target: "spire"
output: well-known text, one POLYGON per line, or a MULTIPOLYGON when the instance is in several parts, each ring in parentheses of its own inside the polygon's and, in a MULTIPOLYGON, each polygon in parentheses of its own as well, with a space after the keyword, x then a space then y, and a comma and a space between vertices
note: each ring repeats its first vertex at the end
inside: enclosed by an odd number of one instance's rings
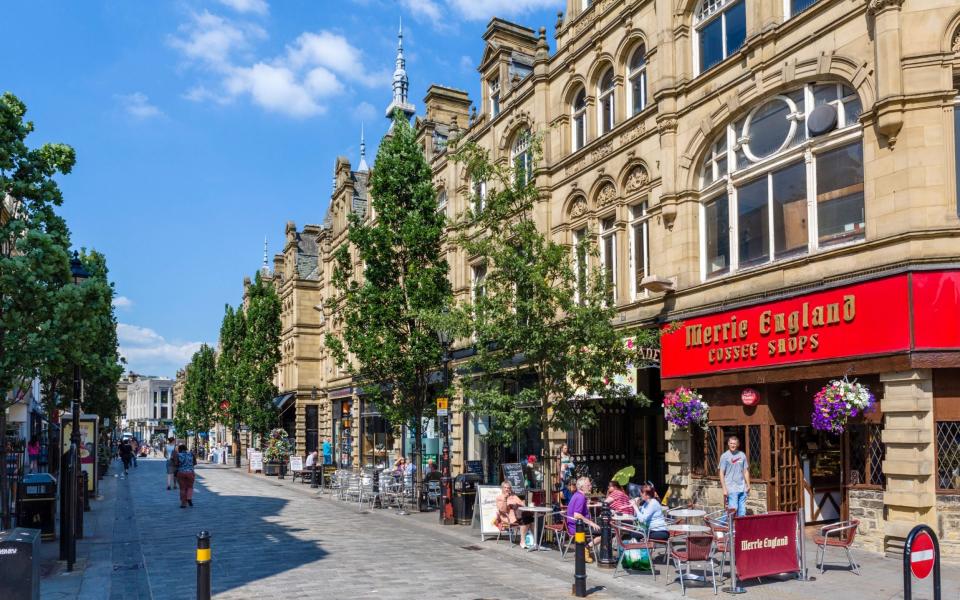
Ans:
POLYGON ((365 159, 366 153, 364 134, 364 127, 362 122, 361 124, 361 129, 360 152, 360 159, 359 164, 357 170, 359 172, 368 172, 369 168, 365 159))
POLYGON ((263 258, 263 262, 261 268, 261 273, 266 276, 269 272, 268 261, 268 247, 267 238, 265 235, 264 241, 263 258))
POLYGON ((402 19, 398 32, 398 47, 396 59, 396 65, 394 73, 392 86, 393 94, 392 100, 386 111, 386 117, 392 121, 394 110, 399 109, 408 119, 412 117, 415 112, 414 106, 409 103, 408 95, 409 87, 409 82, 405 66, 405 60, 403 52, 403 44, 402 19))

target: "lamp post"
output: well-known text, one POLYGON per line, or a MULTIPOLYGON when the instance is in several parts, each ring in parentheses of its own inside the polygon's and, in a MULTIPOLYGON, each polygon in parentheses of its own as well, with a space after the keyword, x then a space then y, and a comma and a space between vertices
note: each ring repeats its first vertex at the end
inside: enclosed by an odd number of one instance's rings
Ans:
MULTIPOLYGON (((66 515, 66 523, 61 524, 62 530, 66 525, 66 531, 61 532, 67 539, 66 551, 67 571, 72 571, 76 558, 77 509, 80 493, 78 486, 78 478, 80 471, 80 449, 81 445, 80 418, 81 378, 80 366, 76 363, 73 370, 73 397, 71 403, 71 423, 72 427, 70 439, 71 444, 69 452, 69 475, 65 487, 67 494, 67 509, 62 513, 66 515)), ((70 261, 70 268, 73 285, 80 285, 89 277, 89 273, 85 269, 77 251, 75 251, 70 261)))
MULTIPOLYGON (((453 513, 451 475, 450 471, 449 420, 449 411, 442 421, 443 425, 443 445, 441 457, 441 499, 439 515, 440 523, 446 525, 451 525, 455 522, 453 513)), ((452 342, 451 334, 444 327, 437 331, 438 339, 443 350, 442 360, 443 364, 443 384, 446 389, 450 384, 449 364, 451 359, 450 350, 452 342)))

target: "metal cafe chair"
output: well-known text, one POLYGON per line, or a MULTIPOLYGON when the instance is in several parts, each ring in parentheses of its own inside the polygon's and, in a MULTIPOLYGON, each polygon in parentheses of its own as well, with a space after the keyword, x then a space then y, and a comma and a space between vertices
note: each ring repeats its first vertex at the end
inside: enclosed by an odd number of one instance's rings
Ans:
POLYGON ((709 565, 711 581, 715 596, 717 592, 717 585, 714 567, 713 558, 715 547, 715 537, 711 534, 691 534, 673 537, 670 541, 670 554, 678 572, 678 576, 681 586, 682 593, 685 597, 685 579, 691 578, 690 567, 691 563, 702 563, 704 580, 706 580, 707 565, 709 565))
POLYGON ((825 554, 828 547, 844 548, 847 556, 850 568, 855 574, 860 575, 859 566, 854 559, 850 551, 851 546, 853 545, 860 522, 855 519, 822 526, 813 540, 817 547, 817 560, 821 575, 825 570, 825 554))
POLYGON ((566 550, 564 546, 564 541, 568 534, 565 518, 565 510, 559 510, 545 515, 543 527, 541 531, 541 539, 544 531, 551 531, 558 550, 563 558, 566 550))
POLYGON ((613 576, 617 577, 627 551, 634 550, 646 550, 648 553, 648 563, 655 582, 656 580, 656 570, 654 566, 652 553, 655 548, 650 542, 645 531, 624 525, 614 525, 615 539, 618 549, 618 559, 613 576), (628 536, 635 537, 636 539, 624 539, 628 536))
POLYGON ((440 481, 432 480, 427 482, 427 492, 426 497, 428 509, 432 503, 435 508, 439 508, 439 500, 441 493, 440 481))

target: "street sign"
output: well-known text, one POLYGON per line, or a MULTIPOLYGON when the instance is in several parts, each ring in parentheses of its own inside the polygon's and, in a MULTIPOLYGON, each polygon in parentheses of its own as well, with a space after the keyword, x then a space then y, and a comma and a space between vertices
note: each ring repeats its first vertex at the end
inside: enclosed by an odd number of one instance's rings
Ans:
POLYGON ((437 417, 444 417, 448 415, 448 398, 444 397, 437 397, 437 417))
POLYGON ((911 570, 914 576, 919 579, 924 579, 929 576, 932 570, 936 556, 932 539, 925 531, 922 531, 913 538, 910 552, 911 570))

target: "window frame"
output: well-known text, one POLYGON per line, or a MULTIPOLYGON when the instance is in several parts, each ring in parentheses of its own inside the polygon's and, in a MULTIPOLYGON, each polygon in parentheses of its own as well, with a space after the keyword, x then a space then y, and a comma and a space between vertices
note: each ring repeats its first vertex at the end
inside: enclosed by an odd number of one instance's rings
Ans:
POLYGON ((627 105, 630 117, 640 113, 647 107, 648 96, 647 91, 647 70, 646 49, 645 44, 641 43, 631 54, 627 64, 628 81, 627 90, 627 105), (641 94, 639 109, 636 106, 636 100, 634 97, 634 81, 638 79, 642 82, 640 86, 641 94), (638 53, 642 53, 642 64, 637 67, 633 66, 634 58, 638 53))
POLYGON ((514 175, 516 182, 522 187, 532 181, 534 175, 533 171, 532 140, 532 131, 528 128, 523 128, 515 135, 513 143, 511 146, 511 163, 514 169, 514 175), (522 160, 523 168, 519 169, 518 160, 522 160))
POLYGON ((585 246, 582 246, 586 241, 588 236, 588 231, 585 225, 572 232, 572 258, 575 283, 574 296, 574 302, 577 304, 582 304, 587 291, 587 286, 589 275, 589 256, 585 246), (583 251, 581 256, 581 247, 583 251))
POLYGON ((487 80, 488 99, 490 103, 490 109, 491 119, 496 117, 501 113, 500 99, 501 89, 499 76, 497 76, 487 80))
MULTIPOLYGON (((715 10, 706 16, 701 16, 704 4, 711 0, 701 0, 694 11, 692 29, 694 78, 706 72, 723 63, 736 53, 739 49, 743 47, 743 43, 731 52, 727 49, 728 42, 726 13, 733 7, 742 1, 745 5, 746 0, 719 0, 719 4, 715 10), (703 67, 703 58, 700 52, 700 39, 704 28, 718 19, 721 19, 721 36, 722 58, 708 67, 703 67)), ((744 29, 746 29, 747 11, 744 6, 744 29)))
POLYGON ((587 118, 588 108, 585 88, 580 87, 579 91, 574 95, 571 105, 571 112, 572 152, 576 152, 587 145, 587 118), (583 101, 582 106, 578 108, 578 100, 582 95, 583 101))
POLYGON ((598 126, 597 130, 599 138, 611 132, 616 126, 616 73, 611 65, 603 73, 598 80, 597 89, 597 111, 598 126), (603 88, 603 83, 609 74, 610 78, 610 86, 607 88, 603 88), (605 106, 609 106, 609 119, 604 119, 604 110, 605 106))
POLYGON ((618 277, 617 226, 615 214, 599 218, 600 224, 599 246, 600 256, 600 265, 604 275, 603 276, 604 285, 610 284, 608 301, 615 305, 617 305, 618 277), (607 257, 607 252, 606 247, 608 239, 611 247, 612 257, 607 257), (608 258, 612 259, 608 265, 608 258))
POLYGON ((471 189, 472 193, 471 202, 472 208, 477 214, 483 211, 486 207, 486 201, 487 190, 486 181, 480 180, 471 182, 471 189))
POLYGON ((650 260, 649 251, 649 224, 651 217, 648 208, 648 202, 644 201, 627 207, 630 211, 629 232, 629 247, 628 266, 630 274, 632 300, 639 300, 649 296, 649 291, 639 289, 640 281, 637 280, 637 272, 635 263, 636 255, 638 232, 643 249, 643 255, 644 261, 641 278, 648 276, 650 272, 649 265, 650 260))

